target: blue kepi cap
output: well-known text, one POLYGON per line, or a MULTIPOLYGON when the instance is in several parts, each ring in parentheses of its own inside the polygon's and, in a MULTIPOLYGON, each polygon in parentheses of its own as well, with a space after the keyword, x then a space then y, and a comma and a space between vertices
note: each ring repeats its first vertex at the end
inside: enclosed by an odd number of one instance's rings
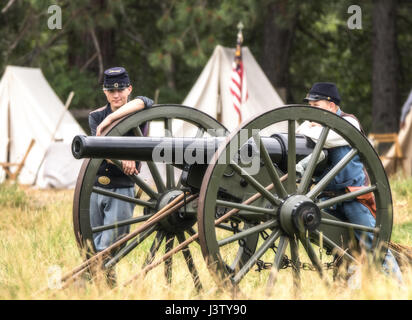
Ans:
POLYGON ((304 99, 303 101, 305 102, 312 101, 324 100, 331 101, 338 105, 340 104, 341 99, 337 88, 335 84, 330 82, 320 82, 314 84, 307 95, 304 99))
POLYGON ((106 70, 105 70, 104 74, 104 78, 103 89, 106 90, 115 90, 124 89, 130 86, 130 80, 127 71, 122 67, 113 67, 106 70))

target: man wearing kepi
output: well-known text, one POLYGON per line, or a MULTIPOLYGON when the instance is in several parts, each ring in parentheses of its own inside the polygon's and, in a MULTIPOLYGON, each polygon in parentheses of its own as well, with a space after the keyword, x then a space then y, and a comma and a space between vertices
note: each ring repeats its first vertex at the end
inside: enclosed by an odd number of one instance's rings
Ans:
MULTIPOLYGON (((327 210, 331 214, 342 220, 347 222, 375 228, 376 207, 372 192, 359 198, 342 202, 327 210)), ((335 177, 326 187, 323 194, 327 197, 332 197, 352 191, 357 188, 369 185, 369 178, 365 169, 358 155, 356 155, 335 177)), ((346 120, 356 127, 358 130, 362 131, 359 121, 354 115, 344 113, 339 107, 341 99, 335 84, 327 82, 314 83, 303 102, 308 102, 311 106, 332 112, 346 120)), ((351 149, 347 141, 331 129, 325 143, 324 148, 328 149, 328 166, 324 172, 319 177, 315 177, 316 180, 320 179, 328 173, 351 149)), ((306 121, 297 128, 296 133, 305 135, 316 143, 319 139, 322 128, 320 124, 312 122, 306 121)), ((402 282, 402 275, 396 260, 390 250, 388 250, 383 264, 383 268, 386 273, 391 273, 396 276, 399 282, 402 282)), ((373 233, 355 230, 355 236, 363 247, 367 249, 371 248, 373 237, 373 233)), ((302 175, 304 170, 307 165, 308 159, 303 159, 296 167, 298 175, 302 175)))
MULTIPOLYGON (((153 101, 147 97, 139 96, 134 99, 129 101, 129 97, 132 91, 132 88, 127 71, 122 67, 116 67, 105 70, 104 75, 103 91, 108 102, 105 106, 93 111, 89 115, 89 124, 92 135, 101 135, 102 131, 114 121, 126 115, 152 106, 153 101)), ((102 163, 99 169, 96 177, 95 186, 106 189, 113 192, 130 197, 134 197, 134 184, 129 175, 138 174, 138 162, 121 160, 121 169, 109 160, 105 159, 102 163)), ((124 220, 129 219, 133 216, 134 204, 125 201, 92 192, 90 202, 90 212, 91 226, 94 227, 111 224, 124 220)), ((93 235, 95 247, 97 251, 101 251, 108 247, 120 237, 129 232, 129 226, 125 226, 94 233, 93 235)), ((127 135, 134 135, 130 131, 127 135)))

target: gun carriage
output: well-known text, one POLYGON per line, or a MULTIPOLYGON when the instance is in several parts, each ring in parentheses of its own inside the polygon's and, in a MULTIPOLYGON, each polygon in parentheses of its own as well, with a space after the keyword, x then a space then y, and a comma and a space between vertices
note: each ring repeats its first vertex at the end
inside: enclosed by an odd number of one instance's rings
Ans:
POLYGON ((163 241, 166 255, 159 260, 165 261, 165 274, 168 282, 172 281, 172 255, 181 249, 197 289, 201 288, 198 272, 193 261, 191 247, 199 245, 208 267, 218 282, 237 288, 255 265, 260 269, 266 267, 262 259, 271 259, 271 273, 265 280, 269 288, 273 285, 280 269, 290 266, 295 284, 300 282, 300 270, 309 264, 301 263, 303 254, 309 258, 310 266, 324 278, 325 274, 322 252, 334 258, 327 265, 333 269, 337 260, 359 263, 352 251, 353 233, 355 229, 374 233, 372 251, 376 260, 381 263, 391 234, 392 226, 392 201, 389 183, 379 158, 365 136, 345 120, 327 111, 300 105, 285 106, 265 113, 245 123, 231 134, 218 122, 201 111, 180 105, 158 105, 121 119, 108 128, 103 137, 75 137, 71 149, 75 158, 85 158, 75 189, 73 212, 74 229, 79 246, 91 257, 96 254, 93 242, 93 233, 125 225, 143 225, 112 252, 103 266, 109 269, 146 240, 152 243, 141 269, 148 271, 163 241), (145 194, 147 198, 127 198, 94 186, 97 171, 103 159, 111 159, 116 165, 121 160, 137 160, 146 164, 153 179, 153 185, 135 175, 130 177, 145 194), (92 191, 135 203, 143 214, 115 224, 93 228, 90 224, 90 196, 92 191), (321 192, 355 155, 359 155, 370 178, 370 185, 355 192, 350 192, 325 200, 321 192), (327 209, 370 192, 374 194, 377 209, 375 229, 348 223, 327 213, 327 209), (318 164, 318 159, 331 129, 346 139, 352 149, 341 161, 319 180, 313 178, 324 169, 328 158, 318 164), (306 120, 319 123, 323 127, 321 136, 316 144, 309 139, 295 134, 296 124, 306 120), (152 121, 163 121, 167 136, 163 138, 144 137, 140 129, 143 124, 152 121), (172 128, 175 118, 197 129, 191 137, 174 136, 176 131, 172 128), (280 123, 285 124, 286 131, 269 136, 260 136, 261 130, 280 123), (311 154, 311 158, 302 177, 296 175, 296 163, 311 154), (165 162, 165 182, 160 173, 156 161, 165 162), (125 137, 131 130, 136 137, 125 137), (159 220, 152 221, 160 213, 159 220), (176 170, 182 171, 178 176, 176 170))

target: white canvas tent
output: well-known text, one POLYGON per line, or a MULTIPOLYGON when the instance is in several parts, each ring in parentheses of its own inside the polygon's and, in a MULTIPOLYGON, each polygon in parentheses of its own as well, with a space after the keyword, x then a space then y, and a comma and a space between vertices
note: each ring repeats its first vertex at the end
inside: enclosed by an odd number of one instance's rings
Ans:
POLYGON ((385 169, 388 174, 392 174, 400 169, 404 169, 406 174, 409 176, 412 175, 412 113, 410 109, 412 102, 412 91, 402 109, 406 111, 402 113, 402 118, 405 123, 404 127, 399 131, 398 136, 398 142, 402 152, 403 159, 398 159, 396 160, 395 156, 396 154, 395 145, 392 146, 386 154, 384 160, 382 161, 385 169))
MULTIPOLYGON (((233 106, 230 90, 231 76, 235 53, 235 49, 223 47, 218 45, 215 49, 211 57, 194 85, 182 104, 194 107, 219 120, 230 132, 239 126, 237 114, 233 106)), ((248 98, 242 107, 242 120, 244 121, 261 113, 283 105, 284 104, 282 100, 247 47, 242 47, 242 57, 246 78, 248 94, 248 98)))
MULTIPOLYGON (((71 144, 73 137, 77 134, 86 134, 70 113, 66 111, 63 104, 48 83, 40 69, 12 66, 7 66, 4 74, 0 82, 0 162, 6 162, 19 163, 23 157, 30 143, 31 139, 35 139, 35 143, 29 154, 18 178, 18 182, 22 184, 32 184, 36 182, 36 186, 43 188, 49 187, 62 188, 70 188, 74 187, 81 164, 80 160, 74 159, 71 153, 71 144), (51 139, 61 118, 61 122, 56 133, 54 141, 51 139)), ((5 179, 5 171, 0 167, 0 183, 5 179)))

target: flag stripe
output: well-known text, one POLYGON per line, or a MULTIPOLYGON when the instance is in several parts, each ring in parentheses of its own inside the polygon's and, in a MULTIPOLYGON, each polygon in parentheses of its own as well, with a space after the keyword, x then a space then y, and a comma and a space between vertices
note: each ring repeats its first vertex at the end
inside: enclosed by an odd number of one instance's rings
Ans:
POLYGON ((230 92, 232 96, 232 100, 233 106, 238 115, 239 123, 242 121, 242 105, 248 98, 248 94, 246 84, 246 79, 244 71, 244 68, 241 55, 237 55, 239 56, 235 56, 235 60, 233 64, 232 72, 231 77, 230 92), (238 58, 238 63, 236 63, 236 58, 238 58))

